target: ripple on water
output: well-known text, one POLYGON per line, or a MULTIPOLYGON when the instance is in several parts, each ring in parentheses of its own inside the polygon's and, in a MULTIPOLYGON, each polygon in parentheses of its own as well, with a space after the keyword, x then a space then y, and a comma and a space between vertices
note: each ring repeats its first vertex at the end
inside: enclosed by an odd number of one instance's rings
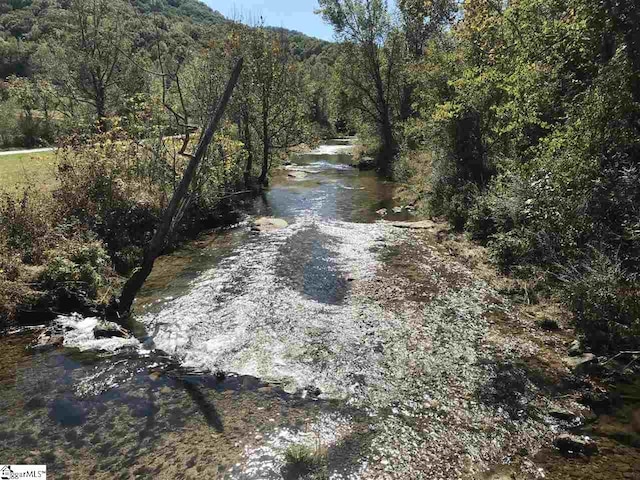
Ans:
POLYGON ((195 281, 189 293, 170 302, 158 314, 144 316, 142 320, 155 335, 153 339, 157 347, 179 357, 189 366, 230 371, 285 383, 290 391, 312 384, 329 395, 343 396, 353 392, 355 375, 375 376, 376 355, 374 348, 380 340, 379 335, 399 320, 381 311, 380 307, 355 300, 348 295, 349 280, 362 280, 373 276, 379 264, 374 250, 387 238, 398 233, 381 224, 353 224, 342 222, 327 222, 309 218, 242 246, 233 254, 233 261, 224 261, 195 281), (243 285, 230 294, 224 290, 228 284, 243 285))

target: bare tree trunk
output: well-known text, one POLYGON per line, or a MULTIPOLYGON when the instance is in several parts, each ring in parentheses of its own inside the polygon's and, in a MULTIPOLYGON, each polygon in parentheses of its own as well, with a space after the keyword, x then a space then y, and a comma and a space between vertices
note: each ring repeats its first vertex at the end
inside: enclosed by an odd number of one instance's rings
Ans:
POLYGON ((249 115, 247 111, 243 111, 242 116, 242 120, 243 125, 245 146, 247 153, 247 159, 246 166, 244 174, 244 184, 247 189, 251 187, 251 175, 253 167, 253 150, 251 140, 251 127, 249 121, 249 115))
POLYGON ((241 57, 236 64, 225 90, 199 142, 195 153, 192 157, 174 194, 152 239, 145 248, 143 260, 140 268, 136 270, 123 287, 117 306, 117 313, 125 316, 129 312, 136 296, 151 272, 156 258, 160 255, 165 246, 166 242, 180 219, 183 204, 200 162, 204 156, 227 106, 229 100, 238 81, 243 64, 243 60, 241 57))
POLYGON ((397 153, 397 147, 393 133, 393 128, 390 116, 388 105, 383 106, 383 112, 381 125, 380 125, 382 141, 382 150, 378 156, 377 161, 377 168, 380 174, 387 176, 391 176, 391 168, 395 157, 397 153))
POLYGON ((97 120, 96 126, 100 132, 105 132, 108 126, 106 120, 106 95, 104 90, 101 85, 96 85, 95 92, 95 105, 97 120))
POLYGON ((259 183, 260 187, 266 186, 267 182, 267 178, 269 170, 270 143, 269 134, 268 115, 266 107, 263 112, 263 159, 261 175, 260 174, 259 183))
POLYGON ((403 86, 402 91, 400 111, 400 120, 405 121, 411 118, 415 115, 412 104, 414 92, 415 89, 413 84, 408 83, 403 86))

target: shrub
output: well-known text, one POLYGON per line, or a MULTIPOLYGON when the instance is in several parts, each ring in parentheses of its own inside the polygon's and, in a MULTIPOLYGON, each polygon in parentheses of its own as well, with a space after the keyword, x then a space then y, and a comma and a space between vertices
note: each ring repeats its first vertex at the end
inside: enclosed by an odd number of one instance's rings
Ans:
POLYGON ((518 176, 511 174, 502 174, 493 179, 485 192, 477 197, 475 203, 470 210, 466 226, 473 239, 480 240, 485 240, 495 233, 505 233, 527 224, 530 211, 534 200, 535 194, 531 185, 518 176))
POLYGON ((80 292, 95 300, 99 288, 106 283, 105 276, 108 272, 109 258, 102 244, 97 241, 81 241, 76 240, 65 242, 47 253, 48 259, 40 279, 44 287, 50 290, 55 290, 61 287, 67 290, 80 292))
POLYGON ((29 271, 21 261, 19 253, 11 251, 0 243, 0 332, 12 324, 15 319, 16 313, 21 306, 35 303, 41 295, 31 287, 33 272, 29 271))
POLYGON ((529 265, 546 267, 558 264, 569 265, 583 257, 585 244, 594 237, 595 225, 593 218, 584 213, 586 201, 583 192, 574 185, 564 183, 565 179, 542 168, 532 173, 514 173, 502 174, 495 178, 484 193, 476 197, 476 202, 470 209, 465 227, 473 239, 488 242, 493 260, 503 271, 510 271, 515 266, 529 265))
POLYGON ((522 230, 513 230, 506 233, 500 233, 493 235, 489 243, 490 255, 491 260, 504 272, 510 271, 513 266, 524 263, 531 256, 532 248, 531 243, 527 237, 526 232, 522 230))
MULTIPOLYGON (((96 304, 108 299, 98 294, 114 280, 112 266, 121 274, 128 274, 140 261, 144 246, 150 239, 157 224, 160 212, 164 209, 188 161, 188 157, 178 155, 175 139, 137 142, 113 120, 113 128, 107 133, 70 137, 57 152, 58 184, 53 193, 30 187, 18 194, 0 193, 0 302, 0 322, 7 323, 21 310, 28 311, 34 298, 30 285, 36 285, 43 299, 36 307, 41 311, 65 311, 80 308, 90 311, 96 304)), ((244 161, 243 145, 220 131, 203 164, 185 208, 185 217, 176 236, 184 234, 190 226, 198 226, 213 217, 229 189, 234 188, 242 177, 244 161)))
POLYGON ((146 147, 128 139, 123 131, 117 128, 107 134, 97 135, 89 139, 71 138, 58 153, 58 173, 59 187, 54 192, 54 199, 61 211, 61 215, 68 223, 77 225, 71 229, 76 230, 81 225, 92 231, 105 245, 110 255, 116 262, 119 272, 126 273, 132 268, 129 262, 132 258, 129 253, 119 254, 127 248, 143 246, 156 225, 159 213, 166 202, 173 186, 174 175, 166 158, 155 158, 152 147, 150 152, 146 147))
POLYGON ((34 304, 40 298, 41 294, 31 288, 23 282, 17 281, 8 281, 2 278, 2 274, 0 272, 0 332, 11 326, 15 319, 16 314, 20 306, 34 304))
MULTIPOLYGON (((18 113, 13 101, 6 101, 1 103, 0 104, 0 108, 3 113, 0 117, 0 148, 8 148, 16 146, 19 146, 20 136, 18 125, 18 113)), ((0 80, 0 87, 2 83, 0 80)))
POLYGON ((326 455, 319 447, 314 448, 305 444, 291 444, 285 452, 285 478, 309 478, 315 480, 322 480, 328 478, 326 468, 326 455))
POLYGON ((567 301, 574 314, 577 330, 583 334, 588 345, 597 353, 615 352, 620 350, 640 348, 640 286, 634 277, 629 275, 623 268, 619 259, 594 250, 592 257, 589 261, 581 266, 568 270, 563 277, 568 296, 567 301))
POLYGON ((27 115, 21 114, 18 120, 17 125, 20 133, 19 142, 20 145, 28 148, 34 148, 41 145, 50 143, 52 139, 51 130, 52 130, 49 124, 41 119, 37 118, 32 115, 27 115))
POLYGON ((452 155, 436 149, 432 151, 430 158, 430 172, 428 186, 427 210, 430 215, 445 217, 456 230, 462 230, 467 222, 471 208, 475 205, 481 191, 480 186, 468 178, 468 174, 464 170, 463 164, 452 155))
POLYGON ((127 274, 133 271, 133 269, 139 266, 142 260, 143 254, 143 248, 141 247, 131 245, 123 248, 115 253, 112 258, 113 259, 114 267, 118 273, 127 274))
POLYGON ((0 276, 6 281, 16 282, 21 276, 23 265, 19 257, 15 252, 10 251, 6 251, 0 254, 0 276))
POLYGON ((442 216, 448 219, 452 226, 457 230, 461 231, 467 222, 470 209, 474 203, 478 193, 478 188, 475 184, 468 182, 463 182, 450 181, 450 178, 445 177, 441 177, 432 185, 432 193, 429 199, 428 205, 428 209, 431 214, 437 216, 442 216))
POLYGON ((55 209, 48 194, 29 187, 18 198, 8 193, 0 193, 0 245, 4 244, 5 248, 21 252, 22 260, 27 263, 39 262, 43 257, 44 251, 53 243, 52 233, 56 215, 55 209))
POLYGON ((393 175, 394 179, 400 183, 399 196, 402 202, 406 204, 414 205, 419 211, 427 209, 428 198, 431 193, 431 187, 430 182, 432 170, 432 152, 425 150, 423 151, 403 151, 394 165, 394 170, 393 175))

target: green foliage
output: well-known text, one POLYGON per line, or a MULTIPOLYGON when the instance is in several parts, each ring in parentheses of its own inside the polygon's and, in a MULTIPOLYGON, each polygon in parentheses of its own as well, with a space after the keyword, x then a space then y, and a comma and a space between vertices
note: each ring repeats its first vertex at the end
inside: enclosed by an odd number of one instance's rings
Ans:
POLYGON ((55 135, 53 122, 50 115, 56 104, 56 93, 51 83, 43 79, 36 77, 29 79, 15 76, 11 76, 6 83, 7 94, 21 111, 17 116, 16 131, 17 136, 11 141, 7 138, 7 144, 29 147, 52 143, 55 135))
POLYGON ((472 183, 461 181, 456 174, 455 165, 451 162, 441 158, 434 163, 431 181, 431 189, 429 201, 429 212, 435 216, 441 216, 447 218, 457 230, 461 230, 467 222, 468 211, 474 202, 478 192, 477 186, 472 183))
POLYGON ((223 197, 231 192, 242 190, 242 180, 247 154, 244 144, 240 140, 236 140, 232 135, 231 126, 215 134, 213 144, 199 171, 197 184, 194 189, 194 204, 203 211, 214 211, 223 197))
MULTIPOLYGON (((12 322, 19 311, 30 310, 47 296, 45 292, 67 292, 65 296, 76 295, 94 299, 100 288, 106 284, 109 273, 109 259, 101 243, 77 228, 72 231, 58 219, 62 218, 60 207, 48 193, 27 189, 18 200, 13 195, 3 194, 0 204, 0 327, 4 328, 12 322)), ((53 301, 51 294, 48 301, 53 301)))
MULTIPOLYGON (((640 89, 640 47, 631 27, 638 14, 629 1, 602 4, 585 0, 523 0, 506 4, 487 0, 464 1, 461 20, 426 44, 424 55, 412 61, 407 71, 414 90, 416 116, 404 123, 406 157, 419 164, 403 167, 408 192, 425 203, 430 213, 447 217, 456 228, 466 228, 473 238, 488 244, 493 260, 502 270, 522 275, 545 271, 552 281, 570 271, 567 288, 578 326, 595 348, 607 350, 630 347, 637 332, 634 319, 638 314, 633 298, 640 261, 640 175, 637 162, 640 155, 640 89), (418 156, 411 151, 425 151, 418 156), (600 253, 594 256, 593 245, 600 253)), ((417 5, 407 2, 409 11, 417 5)))
POLYGON ((336 136, 336 125, 338 114, 334 100, 332 86, 336 53, 331 49, 326 49, 319 54, 308 59, 304 62, 302 76, 302 84, 304 88, 303 100, 304 100, 311 124, 315 130, 314 135, 320 138, 331 138, 336 136))
POLYGON ((51 243, 50 233, 57 218, 47 195, 29 187, 23 191, 22 196, 17 198, 13 194, 3 193, 0 199, 0 250, 18 253, 22 261, 29 263, 38 262, 42 260, 45 251, 51 243))
POLYGON ((281 28, 265 27, 267 29, 279 35, 283 35, 287 38, 292 54, 297 61, 304 61, 310 59, 323 53, 331 44, 326 41, 307 36, 299 32, 281 28))
POLYGON ((212 9, 205 4, 197 0, 131 0, 131 4, 138 10, 143 13, 158 13, 170 17, 185 17, 196 23, 211 24, 219 24, 224 22, 225 18, 218 12, 212 9))
POLYGON ((322 0, 319 2, 321 15, 328 23, 332 24, 338 36, 343 42, 341 46, 342 55, 337 67, 338 77, 343 84, 338 93, 342 109, 356 112, 355 117, 370 129, 374 129, 378 137, 380 149, 376 159, 378 170, 385 175, 392 174, 392 165, 398 152, 398 142, 397 121, 401 115, 402 91, 401 70, 403 46, 403 39, 392 19, 386 2, 381 0, 322 0))
POLYGON ((17 312, 21 306, 36 304, 41 297, 42 294, 32 289, 28 282, 29 278, 25 276, 22 268, 20 266, 20 275, 7 278, 5 269, 7 265, 6 257, 0 254, 0 331, 3 331, 12 324, 17 312))
POLYGON ((0 121, 0 142, 3 147, 56 143, 56 176, 51 185, 3 194, 0 198, 0 300, 7 303, 0 311, 0 324, 35 306, 45 309, 86 308, 86 298, 108 301, 102 290, 110 286, 116 271, 126 276, 137 266, 161 216, 181 179, 226 84, 231 66, 242 55, 245 59, 243 78, 235 92, 234 104, 226 113, 182 203, 166 249, 184 237, 234 217, 228 203, 236 194, 267 183, 269 171, 296 145, 313 142, 312 132, 332 132, 330 92, 323 81, 332 75, 332 57, 324 55, 330 44, 291 31, 260 27, 252 28, 231 22, 196 0, 112 0, 22 1, 0 4, 0 103, 4 114, 0 121))
POLYGON ((622 266, 620 259, 595 250, 589 260, 582 265, 573 268, 565 273, 563 278, 568 296, 568 302, 575 315, 576 327, 584 336, 587 343, 596 353, 608 353, 628 349, 640 349, 640 297, 637 283, 622 266))
MULTIPOLYGON (((89 133, 110 128, 110 116, 125 119, 119 123, 135 137, 160 133, 139 130, 141 115, 155 115, 155 125, 165 127, 168 133, 177 133, 181 128, 157 115, 165 100, 174 109, 179 102, 174 75, 178 73, 185 84, 184 99, 192 120, 198 119, 200 124, 212 108, 218 94, 207 87, 214 85, 219 89, 227 70, 225 62, 240 52, 241 45, 228 40, 239 26, 198 0, 71 0, 39 2, 25 1, 5 5, 0 20, 0 80, 15 76, 15 83, 30 85, 30 93, 24 88, 8 90, 4 84, 0 88, 0 102, 7 102, 3 107, 18 110, 14 118, 4 117, 0 140, 4 146, 31 146, 54 142, 70 133, 89 133), (161 77, 169 91, 168 98, 162 98, 161 77), (33 98, 38 93, 38 102, 23 102, 29 96, 33 98)), ((263 28, 274 38, 284 37, 293 65, 321 56, 330 44, 286 29, 263 28)), ((307 86, 295 84, 302 100, 307 86)), ((306 109, 303 120, 308 123, 306 109)))
POLYGON ((491 257, 495 264, 504 272, 509 272, 516 265, 524 263, 528 261, 535 260, 535 250, 526 230, 522 229, 518 230, 511 230, 505 233, 498 233, 492 236, 489 244, 491 257))
MULTIPOLYGON (((29 58, 33 55, 34 45, 29 43, 20 41, 14 37, 2 38, 0 35, 0 78, 7 78, 12 75, 25 76, 30 75, 33 69, 29 58)), ((4 23, 1 19, 0 23, 4 23)), ((6 20, 6 17, 2 16, 6 20)))
POLYGON ((123 274, 129 274, 136 268, 139 266, 143 258, 143 248, 139 246, 130 245, 123 247, 114 253, 112 259, 115 270, 123 274))
POLYGON ((293 57, 288 40, 282 31, 274 33, 273 30, 259 26, 253 29, 241 28, 237 29, 232 37, 238 44, 239 52, 245 60, 245 66, 235 96, 234 109, 239 118, 238 132, 247 154, 245 185, 251 187, 250 178, 256 166, 261 167, 257 183, 261 186, 267 183, 270 171, 291 148, 311 140, 311 115, 305 97, 306 89, 304 73, 300 65, 293 57))
POLYGON ((94 241, 68 241, 59 245, 54 249, 47 252, 47 259, 40 279, 45 289, 55 290, 61 287, 66 289, 82 291, 89 298, 95 298, 99 288, 103 286, 105 273, 110 263, 109 257, 100 242, 94 241))
POLYGON ((313 480, 323 480, 328 478, 326 454, 322 452, 320 448, 314 448, 305 444, 292 444, 285 450, 286 474, 286 478, 307 478, 313 480))
POLYGON ((18 123, 20 113, 18 108, 14 101, 8 100, 0 103, 0 108, 4 114, 0 116, 0 148, 9 148, 21 144, 21 135, 18 123))

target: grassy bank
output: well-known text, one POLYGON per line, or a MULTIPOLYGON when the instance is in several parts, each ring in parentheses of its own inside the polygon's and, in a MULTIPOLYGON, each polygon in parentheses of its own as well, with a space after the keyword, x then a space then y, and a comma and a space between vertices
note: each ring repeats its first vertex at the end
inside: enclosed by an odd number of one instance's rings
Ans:
POLYGON ((0 189, 8 190, 27 185, 34 185, 49 188, 55 186, 55 171, 57 166, 55 152, 42 152, 38 153, 18 154, 0 156, 0 189))

